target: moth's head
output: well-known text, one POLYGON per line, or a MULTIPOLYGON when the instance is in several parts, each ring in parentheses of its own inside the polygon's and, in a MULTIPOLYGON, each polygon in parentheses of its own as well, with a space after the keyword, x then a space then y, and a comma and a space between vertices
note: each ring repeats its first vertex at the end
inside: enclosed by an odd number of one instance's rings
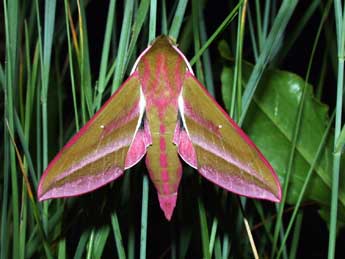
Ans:
POLYGON ((140 55, 134 64, 133 68, 132 69, 131 73, 132 75, 137 68, 139 64, 139 63, 144 57, 148 59, 157 60, 156 57, 162 55, 162 53, 165 57, 170 58, 170 60, 176 59, 180 59, 182 58, 185 64, 186 68, 186 70, 193 74, 192 68, 191 67, 188 61, 182 52, 178 49, 177 45, 172 37, 164 35, 161 35, 156 38, 140 55))
POLYGON ((170 45, 177 46, 176 41, 176 39, 175 39, 170 36, 165 35, 161 35, 159 36, 152 41, 150 45, 152 46, 156 44, 166 44, 170 45))

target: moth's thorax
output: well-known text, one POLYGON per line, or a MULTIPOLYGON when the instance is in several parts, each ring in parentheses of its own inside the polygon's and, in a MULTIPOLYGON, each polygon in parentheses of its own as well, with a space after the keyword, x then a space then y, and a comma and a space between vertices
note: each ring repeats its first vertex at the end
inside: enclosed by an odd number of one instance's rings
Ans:
POLYGON ((159 41, 153 44, 149 50, 142 56, 138 64, 138 69, 141 85, 148 109, 151 109, 153 106, 161 110, 170 105, 175 106, 177 112, 177 100, 180 93, 187 67, 183 58, 177 53, 168 40, 164 41, 159 41))

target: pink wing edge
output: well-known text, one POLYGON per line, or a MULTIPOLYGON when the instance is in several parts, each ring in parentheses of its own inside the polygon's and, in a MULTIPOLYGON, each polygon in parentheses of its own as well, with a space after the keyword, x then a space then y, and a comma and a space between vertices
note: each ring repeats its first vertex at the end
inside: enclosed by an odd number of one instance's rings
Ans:
POLYGON ((77 196, 91 192, 97 189, 102 187, 110 182, 115 180, 123 174, 123 171, 133 166, 139 162, 146 153, 146 149, 148 145, 152 144, 150 132, 147 123, 144 124, 144 129, 139 129, 135 132, 135 136, 130 146, 126 157, 124 169, 116 168, 113 172, 110 177, 105 180, 100 181, 96 181, 95 188, 92 188, 86 191, 78 190, 70 194, 64 193, 64 195, 57 193, 51 192, 47 192, 42 195, 42 186, 45 179, 50 170, 54 165, 60 158, 64 150, 70 147, 87 131, 90 126, 98 116, 104 109, 117 95, 123 88, 129 80, 133 78, 138 76, 137 71, 133 71, 127 79, 106 102, 102 106, 82 128, 76 133, 58 153, 48 165, 41 177, 37 190, 37 196, 39 201, 55 198, 65 198, 77 196))
MULTIPOLYGON (((270 164, 261 152, 254 143, 244 132, 229 115, 214 99, 200 82, 195 78, 194 74, 187 70, 186 74, 186 78, 191 77, 212 101, 216 107, 220 110, 242 138, 243 138, 248 145, 256 150, 260 158, 272 174, 275 182, 278 187, 278 196, 268 195, 264 197, 260 197, 260 199, 264 199, 269 200, 273 202, 281 202, 281 186, 277 175, 274 170, 270 164)), ((194 149, 193 144, 187 133, 176 128, 174 138, 174 142, 178 147, 178 152, 181 158, 189 165, 194 168, 198 170, 197 165, 197 160, 196 153, 194 149)), ((237 194, 251 198, 258 198, 257 196, 252 195, 244 195, 235 191, 229 190, 233 193, 237 194)), ((210 177, 206 177, 210 181, 217 185, 219 184, 210 177)), ((204 176, 205 177, 205 174, 201 174, 204 176)))

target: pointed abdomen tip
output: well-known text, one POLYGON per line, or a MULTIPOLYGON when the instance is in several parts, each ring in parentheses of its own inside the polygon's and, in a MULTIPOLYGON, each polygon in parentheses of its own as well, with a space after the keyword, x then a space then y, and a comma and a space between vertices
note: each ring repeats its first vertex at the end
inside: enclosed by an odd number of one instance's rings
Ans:
POLYGON ((177 194, 178 193, 173 193, 175 194, 164 195, 166 194, 158 194, 158 198, 159 200, 160 206, 164 213, 167 220, 170 221, 175 207, 176 206, 177 194))

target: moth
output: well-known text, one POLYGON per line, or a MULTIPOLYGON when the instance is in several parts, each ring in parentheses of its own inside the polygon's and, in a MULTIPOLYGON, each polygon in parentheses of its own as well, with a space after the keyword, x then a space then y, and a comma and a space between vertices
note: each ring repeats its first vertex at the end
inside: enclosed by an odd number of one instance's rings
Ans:
POLYGON ((80 195, 94 190, 120 177, 126 169, 133 167, 144 157, 149 176, 157 190, 159 202, 167 220, 171 219, 176 203, 179 185, 182 175, 181 159, 196 170, 204 177, 215 184, 231 192, 249 197, 279 202, 281 198, 281 187, 277 176, 269 163, 255 145, 249 138, 208 93, 194 75, 190 64, 171 38, 161 35, 147 48, 142 52, 136 61, 129 77, 92 118, 69 141, 50 163, 42 175, 38 188, 38 200, 42 200, 80 195))

